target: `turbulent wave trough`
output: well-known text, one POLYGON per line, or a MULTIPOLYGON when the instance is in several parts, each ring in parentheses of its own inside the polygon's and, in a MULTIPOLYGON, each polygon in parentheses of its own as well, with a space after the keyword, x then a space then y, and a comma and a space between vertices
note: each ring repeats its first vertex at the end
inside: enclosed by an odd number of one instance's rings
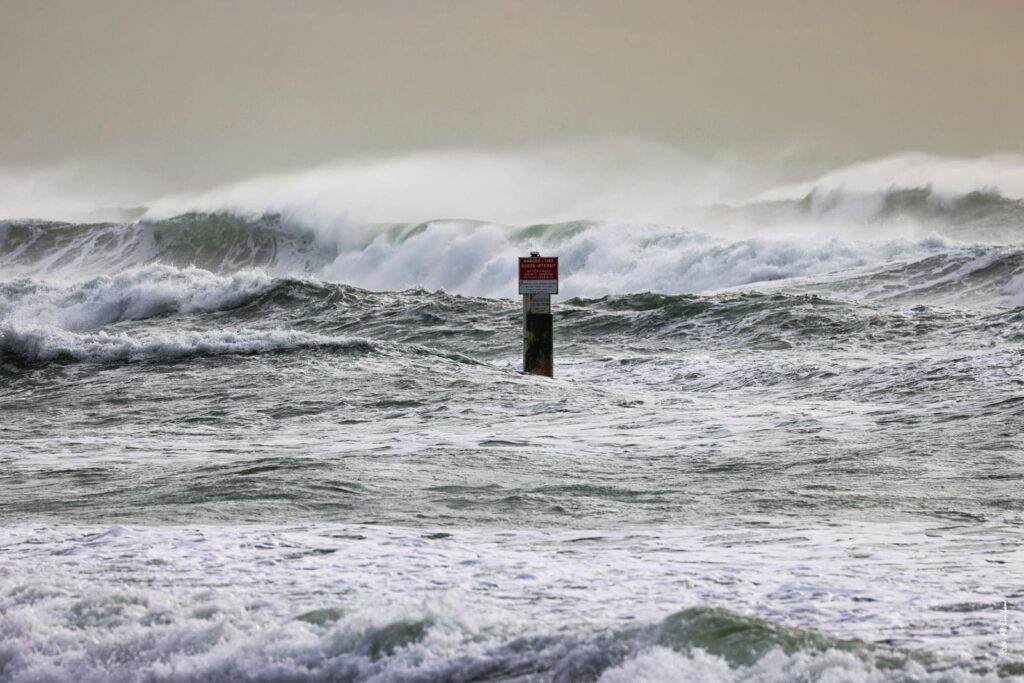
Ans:
MULTIPOLYGON (((396 215, 387 220, 388 177, 416 187, 427 179, 423 159, 359 170, 330 168, 159 201, 83 221, 9 214, 0 224, 0 680, 5 681, 848 681, 996 681, 1023 677, 1022 614, 1024 434, 1024 212, 1015 161, 911 157, 868 164, 729 204, 671 202, 673 219, 615 214, 555 173, 543 177, 574 200, 572 217, 553 212, 549 222, 510 220, 511 199, 460 203, 421 187, 418 202, 441 212, 411 216, 418 203, 395 196, 396 215), (515 296, 515 257, 533 250, 561 257, 561 291, 555 301, 556 377, 550 380, 521 375, 521 306, 515 296)), ((482 173, 475 188, 492 192, 498 175, 482 173)))

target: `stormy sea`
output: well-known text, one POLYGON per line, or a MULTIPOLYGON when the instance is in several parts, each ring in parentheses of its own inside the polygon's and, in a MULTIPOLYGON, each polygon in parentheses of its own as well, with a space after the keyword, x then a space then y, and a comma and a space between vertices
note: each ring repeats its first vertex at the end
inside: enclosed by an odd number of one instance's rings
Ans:
MULTIPOLYGON (((1024 202, 993 178, 960 191, 917 183, 861 188, 819 182, 734 203, 696 205, 676 222, 577 217, 536 224, 495 221, 491 215, 425 215, 407 222, 354 221, 293 191, 287 200, 248 204, 241 191, 127 207, 71 221, 38 215, 0 221, 0 681, 249 681, 992 681, 1024 677, 1024 498, 1024 202), (552 379, 522 374, 522 305, 516 293, 516 258, 534 251, 560 257, 560 293, 554 300, 555 372, 552 379)), ((246 196, 292 192, 269 181, 246 196)))

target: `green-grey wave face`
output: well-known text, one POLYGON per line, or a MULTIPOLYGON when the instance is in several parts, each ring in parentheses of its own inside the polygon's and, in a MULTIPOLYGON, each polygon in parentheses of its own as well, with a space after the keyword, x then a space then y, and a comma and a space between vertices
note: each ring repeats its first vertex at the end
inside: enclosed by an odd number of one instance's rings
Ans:
POLYGON ((1017 244, 970 241, 996 225, 1004 226, 1004 239, 1016 235, 1020 227, 1020 201, 974 193, 944 203, 923 191, 892 191, 872 220, 859 223, 869 233, 843 232, 829 210, 808 200, 730 208, 726 219, 714 217, 715 209, 695 224, 696 228, 582 221, 517 228, 470 220, 438 220, 421 223, 368 226, 302 222, 276 214, 247 218, 229 214, 188 214, 165 220, 90 224, 0 222, 0 271, 7 277, 79 279, 157 264, 197 268, 224 275, 255 267, 276 276, 311 277, 378 291, 391 291, 422 287, 466 295, 504 298, 515 295, 515 257, 534 248, 561 256, 562 297, 594 297, 649 291, 665 295, 753 287, 823 294, 831 298, 935 303, 1017 305, 1021 300, 1020 274, 1024 268, 1024 254, 1017 244), (789 237, 772 237, 766 232, 736 237, 729 225, 766 211, 783 227, 801 221, 802 231, 789 237), (884 236, 889 224, 900 226, 897 215, 921 221, 916 237, 884 236), (970 239, 952 241, 942 233, 970 239))
MULTIPOLYGON (((435 348, 479 358, 492 358, 513 353, 520 340, 513 334, 520 311, 511 302, 416 289, 382 293, 310 278, 274 278, 254 270, 220 276, 205 270, 159 265, 68 284, 25 278, 0 283, 0 355, 9 367, 71 361, 117 362, 242 353, 283 352, 306 350, 396 353, 389 343, 435 348)), ((563 348, 583 348, 592 343, 671 349, 674 353, 712 349, 738 349, 849 352, 872 349, 924 348, 938 343, 949 349, 970 346, 977 337, 1010 342, 1019 338, 1020 309, 969 308, 903 303, 905 299, 946 301, 954 287, 942 276, 930 287, 895 294, 879 283, 952 269, 934 256, 925 260, 832 283, 795 286, 772 293, 745 291, 708 295, 643 293, 567 300, 556 306, 557 331, 563 348), (876 297, 859 301, 823 295, 842 290, 853 278, 879 289, 876 297), (822 289, 822 295, 800 291, 822 289)), ((1013 251, 970 272, 961 267, 960 287, 978 299, 980 291, 999 291, 1015 273, 1021 255, 1013 251)), ((960 263, 975 263, 979 257, 964 254, 960 263)))

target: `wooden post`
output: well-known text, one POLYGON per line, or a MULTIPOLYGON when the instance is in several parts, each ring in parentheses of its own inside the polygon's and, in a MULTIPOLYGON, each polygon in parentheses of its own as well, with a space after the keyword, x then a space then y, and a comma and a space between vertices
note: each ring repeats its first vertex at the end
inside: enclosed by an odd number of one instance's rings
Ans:
POLYGON ((539 252, 531 252, 530 257, 520 259, 519 289, 523 297, 523 373, 553 377, 553 318, 551 310, 551 294, 558 292, 557 257, 540 257, 539 252))
POLYGON ((524 294, 524 312, 523 335, 524 344, 523 357, 524 373, 553 377, 553 316, 551 311, 549 294, 524 294))

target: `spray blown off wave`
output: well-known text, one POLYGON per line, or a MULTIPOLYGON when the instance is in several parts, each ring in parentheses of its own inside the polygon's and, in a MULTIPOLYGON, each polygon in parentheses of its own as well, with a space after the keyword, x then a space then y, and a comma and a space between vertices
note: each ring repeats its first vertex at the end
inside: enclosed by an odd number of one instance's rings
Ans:
POLYGON ((588 297, 651 291, 668 294, 705 291, 806 278, 832 282, 834 274, 881 268, 884 287, 861 288, 862 280, 845 278, 852 296, 898 295, 901 287, 927 296, 932 281, 944 281, 952 292, 961 280, 984 280, 965 287, 988 303, 1015 305, 1024 214, 1024 162, 1006 157, 959 161, 914 154, 841 169, 804 185, 778 188, 746 201, 681 189, 713 183, 733 187, 727 173, 645 148, 612 159, 625 168, 637 170, 639 158, 668 175, 616 181, 617 176, 577 170, 579 150, 529 159, 508 155, 489 160, 486 154, 423 155, 397 160, 329 165, 308 171, 241 182, 198 195, 169 197, 147 203, 130 222, 76 223, 10 219, 0 224, 0 271, 8 278, 18 276, 78 278, 156 263, 227 273, 259 267, 277 276, 313 276, 378 291, 422 287, 469 295, 505 297, 514 293, 514 257, 535 248, 562 256, 562 295, 588 297), (901 282, 900 266, 910 269, 901 282))
POLYGON ((728 239, 682 229, 657 226, 580 222, 519 228, 469 221, 443 221, 383 227, 355 242, 352 236, 329 238, 271 216, 250 220, 224 215, 191 215, 154 223, 77 225, 45 223, 8 223, 0 227, 0 267, 8 274, 71 278, 98 272, 114 273, 147 264, 163 263, 180 267, 194 266, 224 274, 257 267, 275 275, 310 275, 374 290, 396 290, 421 287, 471 295, 505 297, 515 292, 515 257, 534 247, 561 256, 563 295, 596 296, 646 291, 666 293, 695 292, 765 284, 803 278, 829 284, 831 293, 858 297, 919 295, 926 300, 942 282, 951 298, 1015 305, 1019 297, 1017 282, 1024 251, 1015 246, 960 243, 936 236, 871 241, 821 237, 728 239))

